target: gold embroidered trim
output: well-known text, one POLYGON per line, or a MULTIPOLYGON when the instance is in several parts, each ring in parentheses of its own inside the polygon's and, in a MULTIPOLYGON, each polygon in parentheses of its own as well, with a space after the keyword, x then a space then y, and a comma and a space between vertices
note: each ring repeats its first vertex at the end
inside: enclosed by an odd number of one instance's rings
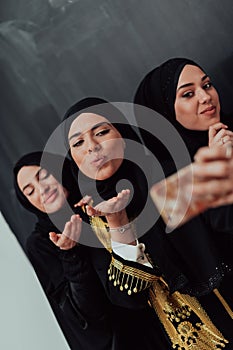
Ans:
MULTIPOLYGON (((112 259, 108 270, 109 280, 113 282, 114 286, 118 286, 121 291, 127 291, 128 295, 139 292, 147 288, 149 291, 149 299, 148 303, 153 307, 171 341, 173 349, 180 350, 217 350, 225 347, 225 344, 229 343, 218 329, 214 325, 196 298, 177 292, 170 295, 167 283, 163 279, 133 267, 123 264, 112 256, 112 259), (197 318, 198 322, 195 323, 190 320, 191 316, 197 318)), ((91 217, 90 222, 93 229, 99 240, 112 255, 111 238, 107 224, 99 217, 91 217)))
POLYGON ((130 266, 124 264, 116 259, 112 255, 112 259, 108 270, 109 280, 113 281, 114 286, 119 286, 120 291, 127 290, 128 295, 139 292, 150 287, 152 284, 152 282, 159 278, 151 274, 130 266))
POLYGON ((232 319, 233 319, 233 312, 230 307, 229 305, 220 293, 216 287, 213 291, 214 293, 217 297, 225 309, 232 319))

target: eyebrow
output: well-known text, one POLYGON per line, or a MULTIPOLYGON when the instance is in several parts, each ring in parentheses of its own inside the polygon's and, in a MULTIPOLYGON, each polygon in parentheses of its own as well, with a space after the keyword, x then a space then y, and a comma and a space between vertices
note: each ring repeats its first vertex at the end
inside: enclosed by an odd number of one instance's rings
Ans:
MULTIPOLYGON (((183 88, 188 87, 194 85, 194 83, 186 83, 188 84, 184 84, 180 86, 177 90, 177 91, 183 88)), ((205 74, 201 79, 201 81, 203 81, 209 76, 205 74)))
MULTIPOLYGON (((39 176, 39 174, 42 169, 41 167, 36 173, 34 177, 38 178, 39 176)), ((26 188, 30 187, 30 184, 27 184, 22 188, 22 192, 24 192, 26 188)))
MULTIPOLYGON (((92 130, 93 131, 99 127, 106 124, 106 125, 110 125, 111 124, 105 121, 103 122, 102 122, 95 124, 90 130, 91 132, 92 130)), ((84 133, 85 133, 85 132, 75 132, 77 133, 75 133, 68 138, 68 141, 72 141, 70 140, 73 139, 75 137, 77 137, 83 134, 84 133)), ((89 131, 89 130, 87 130, 86 133, 87 131, 89 131)))

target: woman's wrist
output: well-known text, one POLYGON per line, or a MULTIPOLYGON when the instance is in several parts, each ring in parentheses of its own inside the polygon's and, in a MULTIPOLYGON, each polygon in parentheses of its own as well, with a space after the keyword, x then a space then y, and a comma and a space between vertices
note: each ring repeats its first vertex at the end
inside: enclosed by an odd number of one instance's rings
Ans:
POLYGON ((109 227, 109 231, 111 235, 111 238, 113 241, 121 243, 126 244, 136 245, 136 237, 135 228, 133 224, 134 223, 128 222, 127 224, 117 227, 111 228, 113 227, 109 227))
POLYGON ((129 222, 127 215, 125 210, 123 210, 116 213, 111 213, 113 214, 106 215, 106 217, 108 224, 109 228, 117 228, 128 224, 129 222))

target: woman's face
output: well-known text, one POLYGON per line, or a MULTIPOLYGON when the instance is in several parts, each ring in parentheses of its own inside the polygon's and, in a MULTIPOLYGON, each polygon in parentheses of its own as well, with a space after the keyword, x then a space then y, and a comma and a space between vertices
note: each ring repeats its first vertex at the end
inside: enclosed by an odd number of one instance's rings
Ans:
POLYGON ((195 130, 208 130, 208 127, 220 121, 220 105, 218 93, 212 84, 210 79, 199 67, 191 65, 186 65, 183 69, 180 75, 177 86, 175 105, 176 120, 183 126, 188 129, 195 130))
POLYGON ((71 154, 75 162, 81 171, 87 176, 94 179, 101 180, 107 179, 115 173, 123 161, 125 144, 123 139, 118 131, 105 117, 91 113, 82 113, 72 122, 68 136, 71 154))
POLYGON ((25 166, 20 169, 17 176, 17 180, 19 188, 32 205, 41 211, 49 214, 57 211, 62 208, 66 200, 68 193, 58 181, 45 169, 35 165, 31 166, 25 166))

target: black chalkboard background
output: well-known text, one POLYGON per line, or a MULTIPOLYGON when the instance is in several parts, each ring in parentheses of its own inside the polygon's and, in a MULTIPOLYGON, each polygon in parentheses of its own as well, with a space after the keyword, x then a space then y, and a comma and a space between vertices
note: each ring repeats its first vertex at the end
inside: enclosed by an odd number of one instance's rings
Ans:
POLYGON ((124 101, 131 102, 137 85, 146 72, 170 57, 184 56, 196 60, 210 73, 221 94, 222 101, 227 111, 233 110, 233 100, 231 96, 233 89, 233 0, 114 0, 0 0, 0 70, 1 92, 0 104, 1 126, 0 130, 1 150, 0 182, 1 186, 1 211, 20 242, 23 246, 27 235, 31 232, 34 221, 33 216, 23 210, 17 202, 14 194, 12 182, 12 166, 19 157, 25 153, 41 149, 52 131, 58 124, 67 108, 77 100, 86 96, 98 96, 113 101, 124 101))

